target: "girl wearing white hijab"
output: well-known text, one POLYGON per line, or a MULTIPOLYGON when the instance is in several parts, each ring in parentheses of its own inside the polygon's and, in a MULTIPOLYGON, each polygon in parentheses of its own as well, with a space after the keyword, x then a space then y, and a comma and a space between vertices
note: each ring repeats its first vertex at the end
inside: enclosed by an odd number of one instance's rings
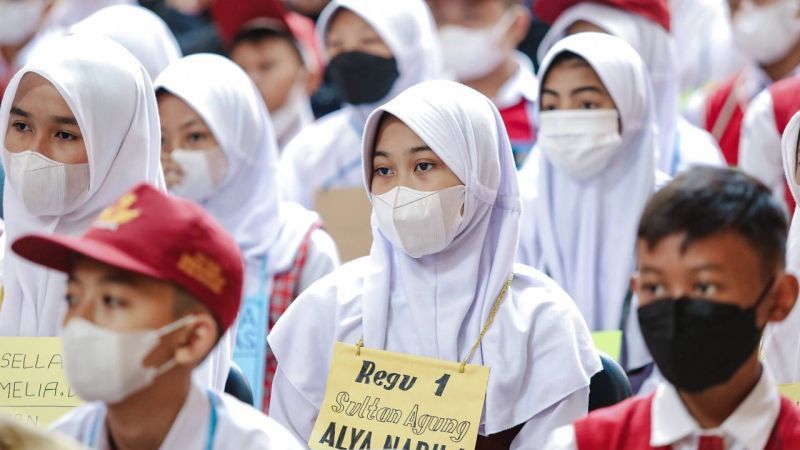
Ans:
POLYGON ((317 32, 321 40, 320 48, 326 48, 329 71, 347 103, 342 109, 326 116, 303 130, 284 150, 281 161, 281 175, 285 198, 311 208, 316 191, 339 187, 357 187, 361 183, 359 146, 366 118, 373 109, 413 85, 439 76, 441 67, 440 56, 432 17, 426 4, 420 0, 332 0, 322 13, 317 25, 317 32))
MULTIPOLYGON (((248 75, 232 61, 217 55, 199 54, 186 57, 169 66, 155 81, 162 127, 162 155, 169 192, 197 202, 215 217, 237 240, 245 261, 245 297, 270 293, 270 325, 274 323, 292 300, 315 281, 338 267, 338 256, 332 239, 320 228, 318 215, 292 203, 281 202, 277 171, 277 142, 265 104, 248 75)), ((212 385, 224 385, 229 367, 229 358, 211 368, 212 385)), ((219 346, 232 351, 233 340, 219 346)))
MULTIPOLYGON (((157 106, 150 79, 142 65, 121 46, 105 38, 69 36, 57 39, 35 52, 24 68, 13 77, 0 107, 0 141, 4 146, 2 158, 6 174, 4 193, 5 225, 9 244, 24 233, 56 233, 77 235, 85 231, 102 210, 139 182, 147 182, 164 186, 159 160, 159 130, 157 106)), ((52 336, 58 333, 65 308, 66 281, 63 275, 29 263, 7 251, 4 263, 4 300, 0 314, 0 335, 52 336)))
POLYGON ((163 20, 154 13, 144 7, 132 5, 116 5, 101 9, 72 27, 71 31, 75 33, 105 36, 119 43, 132 53, 143 65, 153 81, 171 62, 181 58, 182 54, 176 39, 163 20))
MULTIPOLYGON (((791 313, 784 321, 770 326, 766 330, 763 343, 764 364, 769 368, 777 383, 782 384, 791 384, 800 383, 800 325, 800 308, 796 304, 791 313)), ((784 132, 782 140, 782 151, 784 172, 790 191, 796 202, 800 205, 800 172, 798 164, 798 150, 800 142, 800 113, 796 113, 791 119, 784 132)), ((800 209, 796 208, 791 223, 787 245, 787 271, 795 275, 800 275, 800 209)))
POLYGON ((595 31, 608 33, 624 40, 638 52, 648 71, 652 82, 658 127, 658 149, 657 168, 669 176, 696 164, 724 165, 721 152, 710 134, 688 123, 680 114, 679 106, 680 92, 680 65, 674 39, 667 30, 656 23, 637 14, 621 9, 592 2, 582 2, 571 7, 560 14, 539 46, 539 60, 542 61, 550 49, 565 36, 583 31, 595 31))
POLYGON ((528 267, 514 264, 519 226, 520 203, 514 159, 502 120, 492 101, 464 85, 446 81, 429 81, 412 87, 372 113, 367 122, 362 149, 364 182, 373 204, 372 222, 374 239, 370 255, 347 264, 311 287, 292 305, 268 338, 278 362, 270 415, 307 442, 323 399, 334 342, 356 343, 362 336, 365 347, 455 361, 463 360, 478 337, 501 290, 513 273, 513 281, 471 363, 491 367, 480 434, 513 443, 510 448, 534 449, 554 426, 587 413, 589 378, 601 368, 584 322, 568 296, 546 276, 528 267))
POLYGON ((656 124, 651 88, 643 62, 634 49, 621 39, 602 33, 580 33, 568 37, 557 43, 544 58, 539 74, 541 81, 539 122, 538 159, 528 163, 538 169, 538 176, 528 177, 530 167, 524 167, 521 179, 525 189, 519 261, 545 271, 573 298, 591 330, 623 329, 627 332, 627 368, 639 368, 650 362, 635 319, 623 315, 623 305, 626 299, 634 269, 634 246, 639 218, 647 200, 654 191, 655 173, 656 124))

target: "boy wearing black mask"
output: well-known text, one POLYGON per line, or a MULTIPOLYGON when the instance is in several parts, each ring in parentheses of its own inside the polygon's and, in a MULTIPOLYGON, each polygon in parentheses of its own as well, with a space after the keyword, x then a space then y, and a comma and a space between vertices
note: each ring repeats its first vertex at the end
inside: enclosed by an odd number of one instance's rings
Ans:
POLYGON ((798 295, 798 279, 784 271, 787 225, 783 211, 766 186, 736 170, 713 168, 695 168, 678 177, 649 200, 637 233, 638 271, 632 283, 639 300, 638 316, 642 332, 656 363, 666 379, 652 395, 632 399, 594 413, 570 426, 555 430, 547 445, 547 449, 632 449, 715 450, 800 449, 800 408, 778 394, 775 382, 758 360, 759 344, 765 324, 786 319, 798 295))

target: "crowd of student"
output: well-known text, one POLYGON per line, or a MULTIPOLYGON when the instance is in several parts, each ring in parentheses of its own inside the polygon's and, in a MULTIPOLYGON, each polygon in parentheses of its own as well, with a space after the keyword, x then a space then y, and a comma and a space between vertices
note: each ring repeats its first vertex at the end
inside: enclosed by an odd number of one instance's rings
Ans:
POLYGON ((84 403, 50 426, 50 437, 0 421, 0 448, 74 448, 65 438, 92 449, 298 449, 325 444, 309 441, 324 407, 337 343, 489 368, 476 449, 620 449, 733 450, 800 449, 800 407, 779 393, 779 385, 800 384, 800 308, 793 308, 800 290, 795 274, 800 268, 800 112, 800 0, 175 0, 138 2, 119 0, 0 0, 0 137, 3 167, 0 336, 60 336, 66 377, 84 403), (266 300, 264 375, 257 410, 224 392, 230 375, 242 305, 266 300), (590 413, 591 378, 604 369, 591 333, 621 330, 621 363, 637 396, 590 413), (373 231, 368 255, 342 263, 341 246, 317 210, 320 194, 358 188, 370 213, 361 217, 358 204, 338 203, 339 213, 373 231), (518 50, 535 18, 548 26, 534 59, 518 50), (225 52, 181 56, 209 28, 225 52), (176 16, 197 33, 177 33, 176 16))

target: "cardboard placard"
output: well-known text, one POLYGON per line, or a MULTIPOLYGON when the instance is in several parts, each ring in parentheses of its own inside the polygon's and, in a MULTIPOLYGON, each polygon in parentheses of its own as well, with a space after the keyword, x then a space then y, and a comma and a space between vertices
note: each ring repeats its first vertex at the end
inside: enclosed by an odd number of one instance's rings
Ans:
POLYGON ((250 384, 254 400, 254 407, 260 410, 262 405, 265 373, 266 366, 267 328, 268 307, 269 303, 268 298, 264 296, 255 295, 247 297, 243 300, 237 324, 236 339, 233 355, 233 360, 240 368, 250 384))
POLYGON ((45 427, 83 402, 69 388, 63 368, 60 337, 0 337, 0 409, 21 421, 39 427, 45 427))
POLYGON ((800 383, 795 383, 793 384, 782 384, 778 386, 779 394, 789 399, 799 406, 800 406, 800 383))
POLYGON ((622 346, 622 331, 618 330, 608 330, 604 331, 596 331, 591 333, 592 338, 596 349, 608 354, 611 358, 618 362, 620 361, 622 346))
POLYGON ((342 262, 346 262, 360 257, 368 255, 372 242, 372 235, 370 221, 372 206, 362 186, 357 188, 337 188, 318 192, 315 199, 314 208, 320 215, 324 223, 325 229, 336 242, 342 262))
POLYGON ((361 348, 359 355, 355 346, 336 342, 334 349, 324 400, 308 444, 314 450, 351 448, 412 449, 444 449, 463 450, 475 448, 489 375, 489 367, 467 364, 462 374, 458 363, 379 350, 361 348))

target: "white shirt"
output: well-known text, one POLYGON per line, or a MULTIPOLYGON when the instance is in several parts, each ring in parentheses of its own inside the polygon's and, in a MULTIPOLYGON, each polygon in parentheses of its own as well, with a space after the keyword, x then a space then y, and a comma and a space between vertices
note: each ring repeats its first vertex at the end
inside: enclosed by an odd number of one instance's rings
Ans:
POLYGON ((323 230, 317 228, 311 235, 306 262, 301 272, 299 283, 299 294, 305 290, 316 281, 329 273, 333 272, 339 265, 339 257, 336 245, 331 236, 323 230))
MULTIPOLYGON (((197 384, 193 383, 186 400, 161 446, 161 450, 251 449, 266 450, 299 450, 304 448, 293 436, 273 420, 247 405, 226 394, 209 394, 197 384), (210 400, 211 396, 215 399, 213 408, 210 400)), ((111 450, 105 423, 106 405, 97 401, 77 408, 52 425, 50 429, 77 440, 90 448, 100 450, 111 450)))
POLYGON ((537 102, 539 87, 539 82, 534 72, 533 64, 529 57, 519 51, 515 51, 513 56, 518 68, 515 72, 501 87, 493 100, 498 109, 502 110, 514 106, 522 100, 523 98, 532 103, 537 102))
MULTIPOLYGON (((696 450, 701 436, 723 436, 726 450, 762 450, 766 445, 779 415, 780 409, 780 397, 769 370, 764 369, 762 376, 751 392, 729 417, 716 429, 702 429, 687 409, 673 386, 665 382, 660 384, 653 399, 651 414, 651 436, 650 443, 651 447, 671 446, 672 450, 696 450)), ((578 450, 575 440, 574 426, 570 425, 557 429, 551 436, 544 448, 551 450, 578 450)))
POLYGON ((766 89, 755 97, 748 107, 743 120, 740 141, 740 158, 739 163, 742 170, 760 180, 773 191, 773 195, 783 203, 785 181, 781 149, 781 139, 775 119, 774 108, 771 92, 766 89))

